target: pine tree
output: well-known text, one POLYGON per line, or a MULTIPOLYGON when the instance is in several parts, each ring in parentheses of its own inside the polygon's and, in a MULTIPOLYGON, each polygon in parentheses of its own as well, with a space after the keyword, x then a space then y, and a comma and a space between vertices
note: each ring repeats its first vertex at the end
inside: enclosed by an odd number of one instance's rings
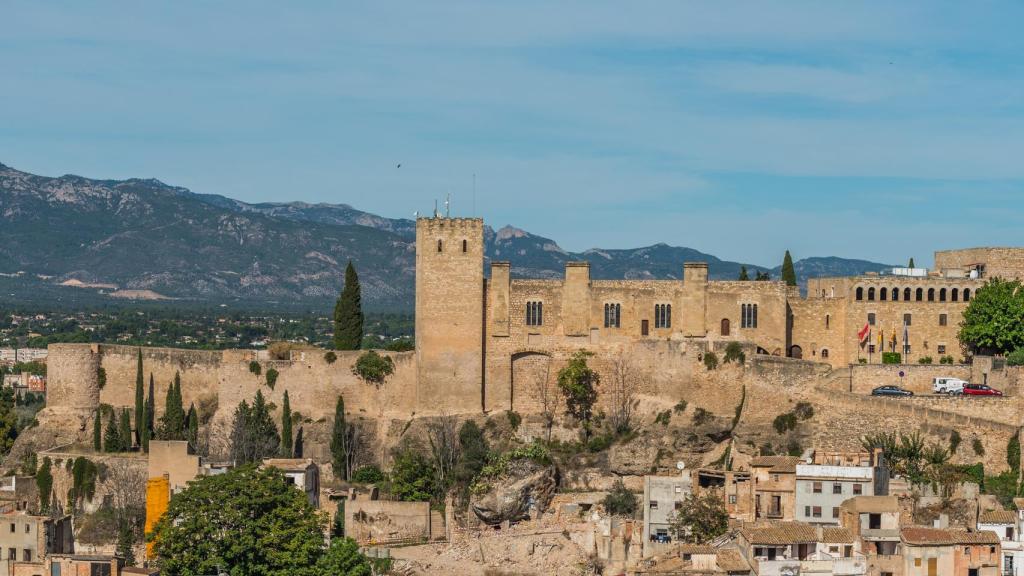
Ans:
POLYGON ((332 456, 334 477, 346 481, 350 478, 348 477, 347 454, 347 428, 345 416, 345 407, 343 397, 339 395, 337 401, 331 441, 330 447, 332 456))
POLYGON ((123 408, 121 413, 120 422, 120 429, 119 434, 121 441, 121 451, 128 451, 131 447, 132 438, 130 414, 128 408, 123 408))
POLYGON ((787 286, 797 286, 797 281, 793 261, 791 256, 789 250, 786 250, 781 272, 782 280, 785 282, 787 286))
POLYGON ((115 410, 111 410, 104 437, 104 451, 109 453, 122 451, 122 445, 120 435, 120 428, 115 416, 115 410))
POLYGON ((915 268, 915 265, 913 257, 912 256, 909 260, 909 262, 908 267, 912 269, 915 268))
POLYGON ((281 453, 281 457, 290 459, 293 455, 292 414, 290 407, 290 403, 288 391, 285 391, 283 399, 282 414, 281 453))
POLYGON ((748 272, 745 266, 741 266, 741 267, 738 279, 740 281, 749 281, 750 279, 748 273, 748 272))
POLYGON ((334 345, 337 350, 357 350, 361 348, 363 333, 363 314, 361 308, 361 290, 357 274, 350 260, 345 272, 345 284, 336 302, 333 316, 334 324, 334 345))
POLYGON ((135 426, 136 430, 135 441, 142 447, 145 422, 144 377, 141 347, 138 351, 137 362, 137 368, 135 388, 135 426))
POLYGON ((187 431, 188 429, 187 439, 190 445, 194 449, 198 447, 198 427, 199 425, 197 412, 194 403, 192 403, 187 414, 187 431))
POLYGON ((102 439, 102 424, 101 420, 102 416, 102 407, 98 407, 94 416, 93 439, 93 447, 96 452, 100 452, 103 450, 102 439))
POLYGON ((241 402, 235 412, 231 442, 232 457, 238 464, 256 462, 275 455, 280 451, 281 440, 262 392, 258 390, 251 408, 246 401, 241 402))

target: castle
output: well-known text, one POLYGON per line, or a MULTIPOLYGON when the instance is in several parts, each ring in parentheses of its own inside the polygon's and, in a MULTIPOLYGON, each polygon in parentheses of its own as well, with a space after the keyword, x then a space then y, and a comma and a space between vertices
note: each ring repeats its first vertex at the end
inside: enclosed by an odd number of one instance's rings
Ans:
POLYGON ((718 350, 731 340, 746 343, 755 353, 801 358, 840 366, 856 362, 881 363, 883 352, 898 352, 908 364, 927 356, 937 363, 946 356, 958 362, 963 356, 957 337, 961 316, 972 295, 991 277, 1024 278, 1024 248, 981 248, 935 252, 935 270, 906 269, 894 274, 810 279, 806 295, 780 281, 709 281, 707 263, 682 263, 682 280, 594 280, 586 262, 567 263, 564 279, 512 279, 510 262, 491 262, 489 278, 484 276, 483 221, 479 219, 434 217, 417 220, 416 267, 416 363, 418 391, 422 399, 452 396, 479 401, 483 410, 529 410, 538 378, 548 380, 572 353, 585 348, 604 358, 615 355, 646 356, 645 364, 660 371, 672 369, 674 352, 718 350))

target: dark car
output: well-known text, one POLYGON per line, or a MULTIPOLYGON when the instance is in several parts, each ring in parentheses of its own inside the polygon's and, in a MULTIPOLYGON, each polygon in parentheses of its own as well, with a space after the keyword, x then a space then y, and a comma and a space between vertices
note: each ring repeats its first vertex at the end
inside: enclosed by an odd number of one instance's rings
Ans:
POLYGON ((1003 396, 1002 392, 983 384, 968 384, 964 386, 962 394, 966 395, 987 396, 1003 396))
POLYGON ((885 385, 874 388, 871 393, 872 396, 913 396, 913 392, 894 385, 885 385))

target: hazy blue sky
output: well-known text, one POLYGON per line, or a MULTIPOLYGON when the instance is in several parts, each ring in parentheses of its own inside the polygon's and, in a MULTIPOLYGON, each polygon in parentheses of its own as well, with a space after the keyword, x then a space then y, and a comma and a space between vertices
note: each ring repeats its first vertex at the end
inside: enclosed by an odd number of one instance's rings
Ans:
POLYGON ((568 3, 310 2, 5 2, 0 25, 0 162, 46 176, 73 173, 100 178, 153 177, 192 189, 252 201, 342 202, 394 218, 427 211, 450 190, 459 216, 473 212, 472 173, 477 175, 476 213, 496 227, 509 223, 556 240, 566 248, 633 247, 662 242, 693 247, 727 258, 774 266, 788 247, 796 257, 836 255, 892 262, 930 262, 932 249, 985 244, 1024 245, 1024 4, 989 2, 589 2, 568 3))

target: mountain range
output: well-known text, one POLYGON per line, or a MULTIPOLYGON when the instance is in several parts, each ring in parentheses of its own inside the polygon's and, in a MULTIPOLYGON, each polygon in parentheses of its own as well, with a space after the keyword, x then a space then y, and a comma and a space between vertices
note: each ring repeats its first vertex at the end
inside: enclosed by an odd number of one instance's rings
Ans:
MULTIPOLYGON (((83 293, 97 295, 99 301, 129 298, 212 304, 229 302, 314 309, 329 306, 340 289, 344 267, 350 259, 359 271, 364 301, 370 310, 411 310, 414 290, 415 221, 374 215, 344 204, 313 204, 298 202, 252 204, 214 194, 200 194, 153 179, 101 180, 77 176, 45 177, 22 172, 0 164, 0 292, 36 301, 69 300, 83 293)), ((679 278, 684 261, 707 261, 711 279, 736 279, 743 265, 751 276, 761 270, 779 278, 780 268, 726 261, 694 249, 660 244, 636 249, 593 249, 578 253, 566 251, 554 241, 508 225, 498 230, 485 228, 486 259, 510 260, 514 277, 561 278, 566 261, 589 260, 593 278, 679 278)), ((796 260, 795 268, 801 284, 809 277, 859 274, 891 267, 880 263, 831 257, 796 260)))

